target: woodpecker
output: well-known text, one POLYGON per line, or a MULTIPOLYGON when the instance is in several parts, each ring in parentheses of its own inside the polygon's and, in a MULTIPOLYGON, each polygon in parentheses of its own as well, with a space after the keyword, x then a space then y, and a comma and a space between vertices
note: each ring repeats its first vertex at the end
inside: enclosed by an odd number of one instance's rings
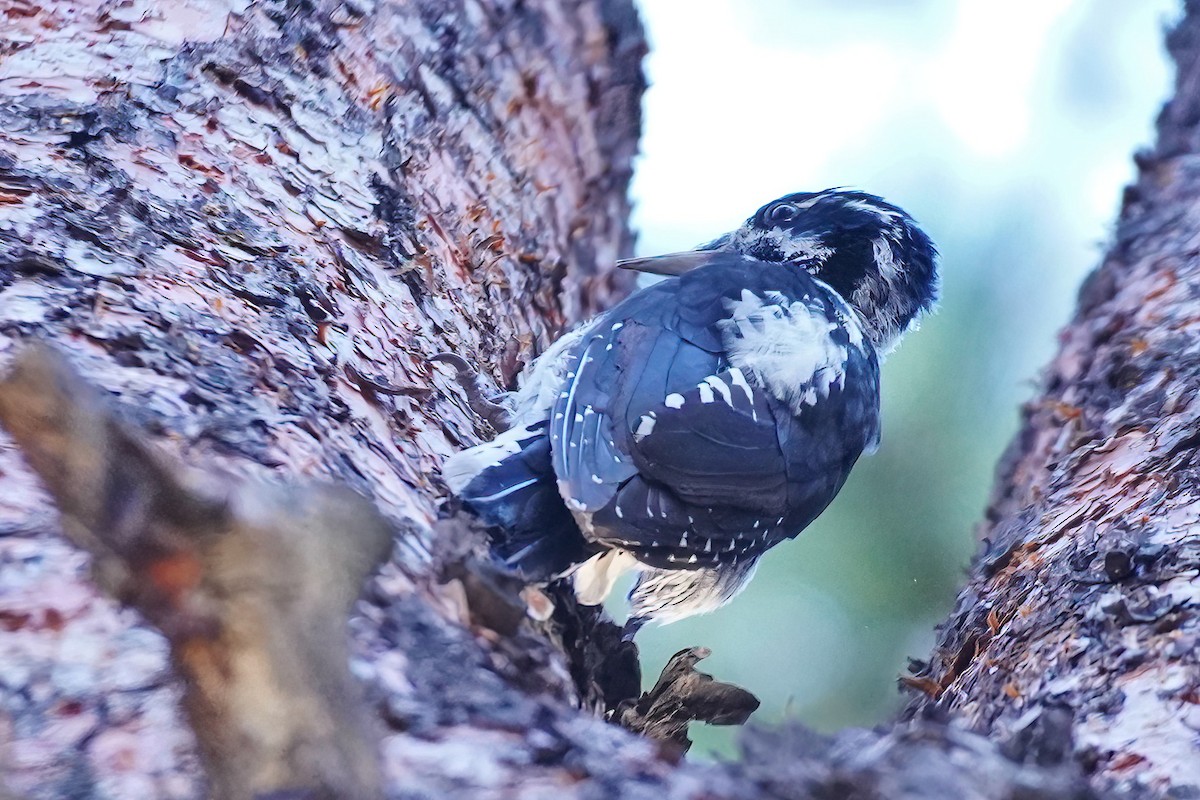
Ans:
POLYGON ((860 454, 877 448, 880 430, 879 361, 936 301, 939 288, 936 247, 908 214, 878 197, 858 191, 830 190, 790 194, 763 206, 736 230, 692 251, 619 262, 622 267, 669 277, 639 291, 558 340, 524 372, 517 391, 505 399, 512 422, 496 439, 453 455, 442 468, 445 481, 467 508, 491 526, 493 555, 534 583, 569 577, 582 604, 600 604, 620 574, 633 568, 640 573, 629 597, 628 639, 649 620, 665 623, 717 609, 745 587, 765 551, 804 530, 838 494, 860 454))

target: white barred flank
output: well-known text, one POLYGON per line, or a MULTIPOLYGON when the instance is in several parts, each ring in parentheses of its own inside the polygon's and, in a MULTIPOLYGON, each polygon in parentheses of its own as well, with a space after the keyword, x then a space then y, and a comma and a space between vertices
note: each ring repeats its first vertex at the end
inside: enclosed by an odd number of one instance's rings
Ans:
POLYGON ((596 326, 598 320, 594 320, 559 338, 520 376, 520 387, 513 397, 514 413, 518 422, 525 423, 547 418, 551 407, 567 381, 566 374, 570 351, 584 336, 596 326))
POLYGON ((719 567, 684 570, 668 570, 644 568, 629 596, 631 619, 652 620, 662 624, 668 624, 694 615, 708 613, 721 607, 742 591, 753 576, 757 566, 757 558, 751 558, 734 565, 725 564, 719 567))
POLYGON ((530 428, 549 418, 550 410, 564 383, 570 350, 596 323, 589 323, 561 337, 536 360, 520 377, 520 387, 512 399, 514 411, 512 428, 500 434, 494 439, 464 450, 448 458, 442 468, 443 479, 453 493, 458 494, 483 470, 497 465, 505 458, 521 451, 520 443, 534 435, 530 428))

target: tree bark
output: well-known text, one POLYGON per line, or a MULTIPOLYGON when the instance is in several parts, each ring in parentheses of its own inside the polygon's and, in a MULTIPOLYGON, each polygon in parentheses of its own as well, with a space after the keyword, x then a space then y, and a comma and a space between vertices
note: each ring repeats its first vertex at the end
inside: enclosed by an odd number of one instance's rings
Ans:
MULTIPOLYGON (((426 360, 448 350, 486 367, 499 388, 565 327, 610 303, 630 287, 610 266, 629 250, 627 184, 638 131, 643 36, 628 0, 454 0, 73 4, 0 1, 0 365, 11 366, 23 341, 51 341, 107 400, 93 403, 82 389, 0 405, 13 439, 0 437, 0 766, 11 789, 32 797, 235 797, 293 790, 317 797, 366 770, 354 747, 315 767, 304 753, 340 734, 374 744, 383 778, 359 783, 360 796, 627 797, 1093 797, 1097 787, 1194 784, 1198 560, 1192 524, 1193 381, 1200 381, 1200 353, 1191 331, 1192 210, 1200 207, 1200 181, 1191 172, 1200 98, 1200 2, 1172 37, 1180 85, 1126 205, 1114 250, 1083 293, 1081 308, 1003 472, 987 528, 990 539, 928 670, 909 681, 928 692, 904 725, 822 739, 795 725, 747 732, 738 764, 702 765, 600 719, 560 636, 532 623, 513 592, 471 567, 472 534, 459 520, 439 520, 441 458, 488 433, 448 371, 426 360), (312 584, 281 555, 258 560, 273 589, 259 597, 257 579, 221 583, 231 558, 212 557, 253 527, 308 554, 334 540, 353 552, 370 515, 331 516, 306 479, 343 483, 375 503, 397 542, 351 621, 353 666, 372 721, 360 726, 337 666, 292 670, 276 634, 305 626, 303 615, 248 643, 256 665, 296 678, 315 736, 281 747, 268 723, 214 749, 212 735, 251 725, 258 706, 230 704, 211 675, 251 687, 230 631, 267 613, 293 614, 286 583, 312 584), (239 498, 262 483, 270 525, 245 525, 248 500, 181 520, 158 514, 162 493, 200 504, 177 464, 186 463, 239 498), (53 422, 85 410, 117 439, 64 436, 53 422), (192 599, 222 600, 250 588, 250 611, 198 613, 192 599), (196 641, 216 642, 224 673, 187 661, 196 641), (98 556, 92 578, 86 556, 60 536, 64 529, 98 556), (237 765, 238 740, 263 750, 268 755, 237 765), (106 598, 93 584, 112 589, 143 616, 106 598), (107 475, 92 496, 77 475, 107 475)), ((298 632, 295 663, 331 658, 298 632)), ((312 630, 337 627, 337 590, 312 630)), ((596 645, 604 636, 583 628, 570 636, 596 645)), ((628 716, 662 703, 652 691, 628 716)))
MULTIPOLYGON (((484 432, 447 373, 426 363, 429 355, 451 349, 492 370, 501 387, 569 322, 594 313, 629 287, 611 265, 630 248, 626 191, 639 127, 641 32, 631 6, 620 2, 168 3, 77 4, 0 1, 0 350, 5 365, 24 339, 54 341, 91 383, 104 387, 126 419, 152 432, 159 446, 188 462, 243 478, 309 476, 343 483, 374 500, 399 533, 396 553, 376 585, 371 629, 356 640, 365 679, 386 701, 390 723, 416 732, 385 743, 390 771, 428 770, 470 739, 430 744, 458 725, 504 730, 538 707, 506 686, 491 662, 505 658, 467 630, 462 592, 436 582, 437 463, 484 432)), ((161 637, 93 589, 82 556, 60 539, 54 510, 10 439, 0 439, 0 618, 3 624, 4 771, 13 787, 38 796, 195 797, 199 789, 192 737, 176 711, 180 694, 161 637)), ((571 691, 565 670, 533 664, 550 694, 571 691)), ((528 669, 535 652, 506 668, 528 669)))

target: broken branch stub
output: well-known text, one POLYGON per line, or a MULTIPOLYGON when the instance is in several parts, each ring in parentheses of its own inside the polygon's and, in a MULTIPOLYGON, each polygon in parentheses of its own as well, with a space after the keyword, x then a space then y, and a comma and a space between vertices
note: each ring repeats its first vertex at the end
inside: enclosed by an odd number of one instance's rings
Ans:
POLYGON ((120 600, 136 608, 168 638, 175 668, 184 681, 184 702, 202 750, 215 798, 247 798, 294 789, 309 797, 372 798, 380 796, 377 741, 348 668, 345 623, 364 580, 391 551, 390 528, 370 503, 347 489, 317 484, 284 486, 225 475, 188 473, 120 422, 99 393, 73 371, 62 356, 47 347, 33 345, 18 356, 0 386, 0 420, 51 493, 61 513, 65 534, 93 555, 97 583, 120 600))
POLYGON ((692 743, 687 735, 688 724, 694 720, 716 725, 742 725, 759 706, 760 702, 753 694, 737 686, 715 680, 712 676, 694 669, 697 663, 711 654, 707 648, 697 647, 679 651, 668 661, 654 687, 635 701, 628 701, 617 711, 616 718, 623 727, 656 740, 676 745, 685 753, 692 743))

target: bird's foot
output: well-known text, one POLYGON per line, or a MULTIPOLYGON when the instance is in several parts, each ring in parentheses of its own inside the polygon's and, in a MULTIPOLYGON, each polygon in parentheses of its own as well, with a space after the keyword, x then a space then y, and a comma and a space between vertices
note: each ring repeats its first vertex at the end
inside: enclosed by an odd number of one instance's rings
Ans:
POLYGON ((512 410, 507 401, 508 393, 501 393, 489 396, 488 388, 482 374, 465 359, 454 353, 443 352, 432 356, 428 360, 432 362, 440 362, 451 366, 456 372, 455 378, 465 392, 468 405, 473 411, 490 424, 498 432, 502 433, 512 427, 512 410))
POLYGON ((626 642, 632 642, 636 635, 649 619, 649 617, 635 616, 630 616, 627 620, 622 631, 621 641, 626 642))

